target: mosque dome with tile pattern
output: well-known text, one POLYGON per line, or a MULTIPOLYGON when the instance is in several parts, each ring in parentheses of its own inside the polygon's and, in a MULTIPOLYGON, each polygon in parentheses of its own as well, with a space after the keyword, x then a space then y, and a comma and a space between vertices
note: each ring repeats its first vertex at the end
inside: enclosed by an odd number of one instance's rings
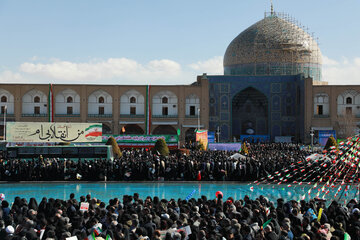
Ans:
POLYGON ((224 75, 291 75, 303 73, 305 77, 311 77, 315 80, 321 80, 321 67, 322 59, 321 52, 317 43, 302 27, 300 27, 286 15, 272 12, 259 21, 240 33, 228 46, 224 56, 224 75))

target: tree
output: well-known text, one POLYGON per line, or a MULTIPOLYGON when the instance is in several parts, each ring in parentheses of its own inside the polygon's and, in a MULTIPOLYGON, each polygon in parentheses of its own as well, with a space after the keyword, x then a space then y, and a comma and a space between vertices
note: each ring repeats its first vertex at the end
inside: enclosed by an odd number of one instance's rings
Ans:
POLYGON ((169 154, 169 150, 167 145, 164 139, 163 138, 159 138, 156 142, 155 144, 154 151, 154 152, 158 153, 163 156, 168 156, 169 154))
POLYGON ((243 142, 241 146, 241 150, 240 153, 244 155, 248 155, 248 150, 246 142, 243 142))
POLYGON ((200 140, 198 144, 198 149, 202 151, 204 151, 206 149, 204 143, 200 140))
POLYGON ((329 150, 331 146, 335 146, 337 149, 337 143, 334 137, 331 135, 328 139, 324 148, 324 149, 329 150))
POLYGON ((338 118, 337 125, 339 130, 338 133, 339 133, 338 136, 339 138, 344 139, 355 135, 356 133, 357 125, 355 116, 352 113, 351 109, 347 110, 344 110, 342 115, 339 115, 338 118))
POLYGON ((111 136, 106 143, 106 145, 111 145, 113 150, 113 152, 115 156, 115 157, 120 158, 122 156, 122 152, 121 152, 119 147, 114 137, 111 136))

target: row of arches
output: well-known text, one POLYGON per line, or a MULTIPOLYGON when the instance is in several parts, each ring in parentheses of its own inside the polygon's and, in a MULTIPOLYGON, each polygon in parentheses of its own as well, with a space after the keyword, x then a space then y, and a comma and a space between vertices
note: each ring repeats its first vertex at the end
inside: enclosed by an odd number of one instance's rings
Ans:
MULTIPOLYGON (((349 89, 337 96, 337 115, 343 115, 347 114, 358 115, 360 114, 360 93, 355 90, 351 89, 349 89)), ((319 116, 317 117, 325 116, 329 116, 330 114, 330 98, 328 94, 326 93, 318 93, 316 94, 315 94, 313 102, 314 106, 314 116, 319 116)))
MULTIPOLYGON (((65 89, 57 94, 54 99, 54 113, 60 115, 76 115, 80 114, 80 109, 81 99, 79 94, 72 89, 65 89)), ((171 91, 166 90, 157 92, 152 98, 152 115, 162 115, 177 116, 178 110, 178 97, 171 91)), ((32 89, 22 96, 22 115, 33 114, 46 114, 48 109, 48 96, 43 92, 37 89, 32 89)), ((107 92, 101 89, 89 94, 87 101, 89 115, 112 115, 113 105, 113 97, 107 92)), ((145 111, 145 104, 146 100, 142 94, 135 90, 129 90, 120 97, 120 115, 144 115, 145 111)), ((200 100, 198 96, 194 94, 189 94, 186 98, 185 103, 186 115, 197 115, 197 111, 200 107, 200 100)), ((7 106, 7 113, 12 114, 14 113, 14 96, 8 91, 0 88, 0 106, 7 106)))

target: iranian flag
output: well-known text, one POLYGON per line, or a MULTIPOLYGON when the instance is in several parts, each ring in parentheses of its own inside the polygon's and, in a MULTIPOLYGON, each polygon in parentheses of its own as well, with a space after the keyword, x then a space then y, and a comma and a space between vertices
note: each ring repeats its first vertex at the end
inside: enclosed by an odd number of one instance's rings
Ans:
POLYGON ((48 118, 49 122, 54 122, 54 104, 53 89, 52 84, 49 84, 48 102, 48 118))
POLYGON ((150 91, 150 85, 147 85, 146 90, 146 127, 145 125, 146 131, 144 132, 148 135, 150 135, 151 121, 151 108, 150 91))
POLYGON ((94 124, 92 125, 91 125, 85 129, 85 137, 95 137, 102 136, 102 124, 94 124))
POLYGON ((95 237, 94 231, 93 233, 86 237, 84 240, 96 240, 96 235, 95 237))
POLYGON ((98 227, 94 229, 94 232, 96 236, 99 236, 101 234, 102 230, 98 227))

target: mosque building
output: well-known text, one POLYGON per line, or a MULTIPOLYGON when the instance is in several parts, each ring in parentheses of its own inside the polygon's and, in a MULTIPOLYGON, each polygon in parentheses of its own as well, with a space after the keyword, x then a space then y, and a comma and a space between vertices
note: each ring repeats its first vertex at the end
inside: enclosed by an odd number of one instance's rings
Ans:
MULTIPOLYGON (((223 65, 225 75, 200 75, 192 85, 154 85, 150 86, 128 85, 70 85, 56 84, 52 85, 54 100, 54 122, 103 122, 103 133, 124 134, 121 129, 126 128, 126 134, 176 134, 179 128, 181 144, 194 139, 194 132, 198 127, 217 133, 218 141, 224 142, 244 140, 269 141, 284 138, 297 142, 310 142, 310 134, 315 133, 315 141, 320 131, 331 131, 341 138, 357 133, 360 110, 360 85, 329 85, 321 75, 322 56, 316 39, 288 15, 274 12, 272 9, 264 18, 247 28, 231 41, 225 52, 223 65)), ((6 121, 32 122, 37 121, 48 121, 48 107, 49 84, 0 84, 0 102, 1 112, 0 119, 6 117, 6 121)), ((0 128, 0 136, 3 136, 3 128, 0 128)))

